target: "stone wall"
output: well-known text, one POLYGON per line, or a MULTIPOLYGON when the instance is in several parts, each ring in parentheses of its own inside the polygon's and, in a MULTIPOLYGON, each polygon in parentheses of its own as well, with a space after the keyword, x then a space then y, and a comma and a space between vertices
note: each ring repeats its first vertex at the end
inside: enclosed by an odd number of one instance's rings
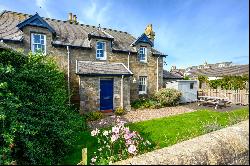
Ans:
POLYGON ((114 163, 114 165, 249 165, 249 120, 247 120, 235 125, 210 133, 176 144, 172 146, 157 150, 132 158, 114 163))
MULTIPOLYGON (((138 55, 136 54, 131 54, 130 59, 129 66, 130 64, 130 69, 134 74, 133 78, 130 79, 130 99, 133 100, 137 99, 139 97, 138 86, 139 80, 139 76, 148 76, 148 93, 149 95, 153 94, 156 90, 157 71, 156 62, 157 57, 152 55, 150 46, 148 44, 144 44, 148 49, 148 63, 143 63, 139 62, 138 55), (136 83, 131 82, 135 77, 136 83)), ((31 36, 30 33, 42 33, 46 35, 46 44, 47 42, 46 51, 46 55, 53 57, 57 61, 58 65, 61 69, 65 71, 65 79, 67 79, 67 51, 66 46, 53 46, 51 43, 54 37, 51 32, 44 28, 28 26, 23 29, 24 37, 24 43, 10 43, 12 42, 5 43, 10 45, 15 48, 23 49, 26 53, 30 51, 31 36)), ((79 107, 80 102, 79 87, 79 78, 76 74, 76 60, 83 61, 99 61, 96 58, 96 43, 97 39, 91 39, 91 44, 93 48, 91 49, 72 47, 70 47, 70 76, 69 74, 70 80, 70 89, 72 94, 71 101, 79 107)), ((111 62, 125 63, 123 64, 128 67, 128 53, 115 53, 111 51, 111 41, 107 40, 101 40, 106 42, 107 60, 104 61, 111 62)), ((163 59, 161 56, 159 59, 159 88, 161 88, 163 84, 163 59)))
MULTIPOLYGON (((114 80, 113 99, 113 105, 114 109, 115 109, 121 106, 121 77, 97 77, 79 76, 80 78, 80 103, 81 113, 100 110, 100 80, 103 79, 112 79, 114 80)), ((130 78, 128 77, 124 77, 123 84, 123 103, 124 109, 125 109, 129 111, 130 109, 130 78)))

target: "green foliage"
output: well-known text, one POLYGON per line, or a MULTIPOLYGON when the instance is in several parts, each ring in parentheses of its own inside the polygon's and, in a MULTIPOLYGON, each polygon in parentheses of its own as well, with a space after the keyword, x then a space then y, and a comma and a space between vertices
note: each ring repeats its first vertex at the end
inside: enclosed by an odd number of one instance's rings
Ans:
POLYGON ((186 80, 190 80, 190 77, 188 76, 184 76, 184 78, 182 79, 186 80))
POLYGON ((201 88, 202 84, 208 82, 208 77, 204 75, 198 75, 199 84, 199 88, 201 88))
POLYGON ((61 72, 53 61, 47 57, 36 54, 24 55, 21 53, 9 50, 0 50, 0 136, 0 164, 9 164, 14 161, 18 164, 57 164, 72 146, 72 144, 75 140, 74 133, 79 130, 82 124, 82 119, 77 112, 67 105, 68 95, 67 97, 66 85, 63 72, 61 72))
POLYGON ((180 100, 181 94, 181 92, 175 89, 163 88, 161 89, 157 92, 154 94, 154 98, 159 102, 161 106, 176 106, 180 100))
POLYGON ((180 100, 181 94, 178 90, 165 88, 163 88, 156 92, 153 97, 149 98, 141 98, 136 100, 131 103, 131 107, 137 109, 154 108, 160 108, 168 106, 176 106, 180 100))
POLYGON ((114 115, 123 115, 127 112, 122 108, 120 107, 116 109, 115 109, 114 113, 116 114, 114 115))
POLYGON ((137 109, 153 108, 159 108, 161 107, 160 103, 159 103, 153 98, 142 98, 138 99, 134 101, 131 103, 131 107, 137 109))
POLYGON ((99 111, 94 111, 92 112, 88 112, 86 115, 87 120, 89 121, 93 121, 101 119, 104 117, 103 113, 102 113, 99 111))
POLYGON ((247 75, 242 75, 244 76, 224 76, 222 79, 212 80, 209 81, 209 86, 214 89, 216 89, 220 87, 221 89, 232 90, 243 89, 247 88, 246 85, 246 83, 248 80, 249 79, 247 75))

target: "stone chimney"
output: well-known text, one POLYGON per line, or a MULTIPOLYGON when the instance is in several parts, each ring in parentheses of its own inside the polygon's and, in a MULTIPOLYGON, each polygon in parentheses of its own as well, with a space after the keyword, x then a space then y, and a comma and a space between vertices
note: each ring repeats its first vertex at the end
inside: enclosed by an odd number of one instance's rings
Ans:
POLYGON ((171 71, 172 71, 176 70, 176 66, 171 66, 170 72, 171 71))
POLYGON ((77 19, 76 15, 73 15, 73 22, 76 23, 77 23, 77 19))
POLYGON ((72 17, 72 13, 69 13, 68 16, 68 21, 71 22, 72 22, 73 18, 72 17))
POLYGON ((152 24, 149 24, 146 28, 144 33, 145 33, 150 40, 154 43, 155 33, 153 30, 152 24))

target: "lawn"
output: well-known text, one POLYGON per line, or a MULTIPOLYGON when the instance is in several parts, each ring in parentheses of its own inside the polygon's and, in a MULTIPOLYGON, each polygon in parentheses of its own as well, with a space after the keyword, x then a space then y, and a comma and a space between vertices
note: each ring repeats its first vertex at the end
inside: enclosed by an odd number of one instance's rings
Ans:
MULTIPOLYGON (((140 122, 129 124, 130 129, 137 131, 145 138, 151 141, 156 148, 163 148, 194 137, 231 125, 249 118, 249 108, 244 107, 233 111, 227 112, 217 112, 209 110, 201 110, 194 112, 177 115, 169 117, 161 118, 140 122)), ((75 145, 71 153, 67 156, 63 162, 63 164, 70 164, 75 165, 80 161, 81 157, 81 150, 84 146, 88 148, 88 160, 96 149, 97 141, 91 136, 89 131, 83 131, 79 133, 79 141, 75 145)))

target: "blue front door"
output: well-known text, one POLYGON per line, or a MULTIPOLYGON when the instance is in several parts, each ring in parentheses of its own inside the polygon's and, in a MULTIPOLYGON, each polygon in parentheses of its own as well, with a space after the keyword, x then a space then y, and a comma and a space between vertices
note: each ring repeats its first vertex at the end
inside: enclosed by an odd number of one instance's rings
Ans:
POLYGON ((100 110, 113 110, 113 80, 100 80, 100 110))

